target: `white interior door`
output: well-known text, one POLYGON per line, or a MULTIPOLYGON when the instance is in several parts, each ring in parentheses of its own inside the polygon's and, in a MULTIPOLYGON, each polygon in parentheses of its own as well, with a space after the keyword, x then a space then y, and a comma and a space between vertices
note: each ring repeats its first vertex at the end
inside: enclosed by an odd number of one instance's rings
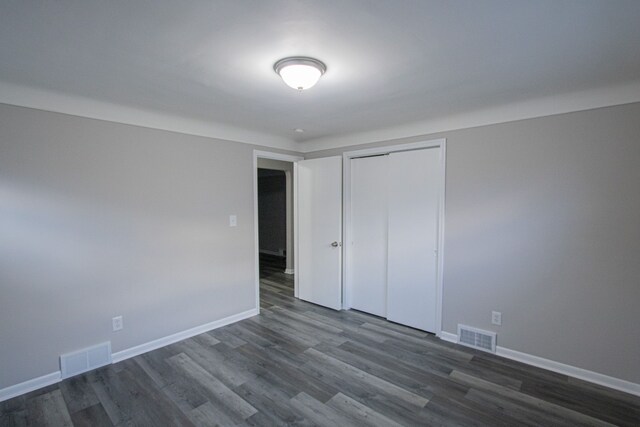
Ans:
POLYGON ((298 206, 298 272, 298 295, 300 299, 338 310, 342 308, 341 262, 342 250, 341 240, 342 230, 342 157, 328 157, 318 159, 306 160, 297 162, 298 178, 297 200, 298 206))
POLYGON ((350 259, 351 307, 365 312, 384 317, 386 316, 387 285, 387 217, 388 155, 371 157, 351 159, 351 234, 350 259))
POLYGON ((436 332, 437 288, 438 207, 440 182, 439 163, 439 147, 419 150, 391 153, 389 157, 389 204, 387 306, 387 318, 392 321, 431 332, 436 332))

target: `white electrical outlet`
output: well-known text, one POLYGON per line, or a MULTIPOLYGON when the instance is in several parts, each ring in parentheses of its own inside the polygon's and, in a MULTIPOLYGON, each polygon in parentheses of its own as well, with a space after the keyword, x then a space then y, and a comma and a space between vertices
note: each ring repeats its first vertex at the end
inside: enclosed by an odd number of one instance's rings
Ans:
POLYGON ((492 324, 495 325, 501 326, 502 324, 502 312, 492 311, 492 315, 491 320, 492 324))
POLYGON ((232 227, 236 227, 237 225, 237 216, 235 215, 230 215, 229 218, 229 226, 232 227))
POLYGON ((118 316, 113 318, 112 319, 112 327, 114 332, 117 331, 122 330, 123 328, 123 318, 122 316, 118 316))

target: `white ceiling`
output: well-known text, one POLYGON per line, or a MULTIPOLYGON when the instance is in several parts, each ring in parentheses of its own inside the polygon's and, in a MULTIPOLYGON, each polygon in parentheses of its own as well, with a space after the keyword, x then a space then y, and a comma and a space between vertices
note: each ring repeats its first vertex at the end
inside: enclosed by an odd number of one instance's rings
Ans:
POLYGON ((527 101, 640 82, 640 0, 441 0, 343 0, 335 1, 217 0, 45 1, 3 0, 0 5, 0 83, 52 92, 226 127, 221 136, 233 136, 233 130, 246 130, 252 141, 269 140, 305 142, 300 147, 322 140, 404 126, 527 101), (291 55, 313 56, 327 63, 328 70, 315 88, 299 93, 285 86, 271 68, 276 60, 291 55), (292 131, 296 128, 306 129, 302 134, 292 131))

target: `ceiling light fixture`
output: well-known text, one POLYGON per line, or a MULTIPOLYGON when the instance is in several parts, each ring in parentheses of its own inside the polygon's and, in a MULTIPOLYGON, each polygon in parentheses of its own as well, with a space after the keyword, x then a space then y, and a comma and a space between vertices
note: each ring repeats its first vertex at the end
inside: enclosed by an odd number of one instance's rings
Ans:
POLYGON ((314 86, 325 72, 326 68, 325 64, 316 59, 308 57, 288 57, 277 61, 274 65, 275 72, 280 75, 284 82, 289 86, 298 90, 305 90, 314 86))

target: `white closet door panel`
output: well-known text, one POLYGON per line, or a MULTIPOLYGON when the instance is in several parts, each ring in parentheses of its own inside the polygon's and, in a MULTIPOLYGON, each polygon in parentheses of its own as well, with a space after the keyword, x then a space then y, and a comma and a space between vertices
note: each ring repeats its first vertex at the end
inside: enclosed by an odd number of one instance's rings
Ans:
POLYGON ((435 253, 437 246, 438 203, 439 181, 439 147, 421 150, 393 153, 389 154, 389 209, 387 318, 392 321, 431 332, 436 331, 436 286, 437 260, 435 253))
POLYGON ((387 273, 387 190, 388 178, 387 174, 388 156, 377 156, 351 160, 351 258, 351 304, 352 308, 383 317, 386 316, 386 307, 387 291, 386 287, 387 273))
POLYGON ((318 159, 299 161, 298 166, 298 272, 298 294, 301 299, 338 310, 342 308, 341 259, 342 211, 342 157, 329 157, 318 159))

